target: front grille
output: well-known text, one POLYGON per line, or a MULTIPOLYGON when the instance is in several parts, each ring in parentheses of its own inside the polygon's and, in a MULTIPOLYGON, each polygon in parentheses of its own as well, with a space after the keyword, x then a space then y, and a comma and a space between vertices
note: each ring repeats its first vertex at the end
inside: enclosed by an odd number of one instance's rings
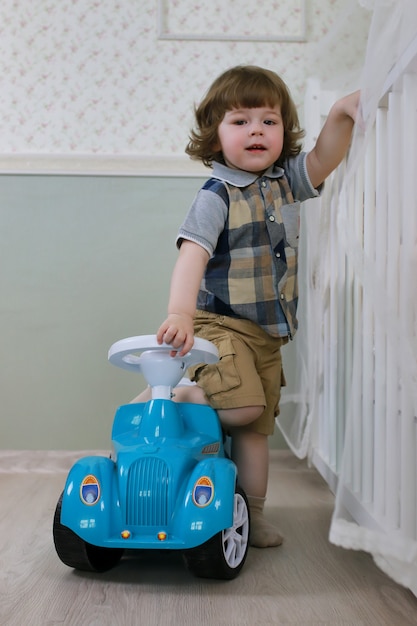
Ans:
POLYGON ((126 522, 128 525, 149 526, 166 526, 168 522, 169 510, 169 499, 168 495, 169 477, 168 467, 165 462, 157 458, 142 458, 132 464, 129 470, 127 485, 127 495, 126 522))

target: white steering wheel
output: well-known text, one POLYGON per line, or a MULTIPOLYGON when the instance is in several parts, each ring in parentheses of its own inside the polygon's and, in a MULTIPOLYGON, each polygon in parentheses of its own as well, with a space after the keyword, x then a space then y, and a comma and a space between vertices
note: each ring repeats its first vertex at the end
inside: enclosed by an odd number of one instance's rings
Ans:
POLYGON ((193 348, 183 356, 171 356, 173 349, 171 345, 158 343, 155 335, 144 335, 126 338, 118 341, 109 348, 108 358, 111 363, 129 371, 141 373, 152 388, 159 389, 158 396, 163 397, 168 397, 169 392, 180 380, 189 366, 201 363, 216 363, 219 359, 217 348, 211 342, 195 336, 193 348))

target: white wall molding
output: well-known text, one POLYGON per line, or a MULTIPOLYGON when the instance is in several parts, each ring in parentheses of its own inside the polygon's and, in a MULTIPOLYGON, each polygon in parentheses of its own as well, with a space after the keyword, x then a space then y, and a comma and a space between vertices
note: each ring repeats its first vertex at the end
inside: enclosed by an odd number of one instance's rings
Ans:
POLYGON ((184 177, 209 177, 211 170, 199 162, 185 157, 150 157, 90 155, 59 155, 13 154, 13 155, 0 155, 0 174, 65 175, 113 176, 184 177))

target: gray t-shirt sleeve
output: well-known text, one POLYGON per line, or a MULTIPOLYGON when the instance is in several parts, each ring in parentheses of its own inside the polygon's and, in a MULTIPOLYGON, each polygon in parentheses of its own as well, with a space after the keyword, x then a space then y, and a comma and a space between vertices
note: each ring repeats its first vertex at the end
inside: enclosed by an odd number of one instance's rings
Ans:
POLYGON ((302 202, 308 199, 319 196, 323 188, 323 184, 318 187, 317 189, 313 187, 307 172, 306 162, 307 152, 302 152, 298 155, 286 160, 283 167, 295 200, 302 202))
POLYGON ((224 229, 227 216, 227 206, 221 196, 214 192, 206 189, 201 189, 197 194, 188 212, 182 225, 180 226, 176 242, 177 247, 180 248, 183 240, 188 240, 198 244, 204 248, 211 257, 216 247, 219 236, 224 229))

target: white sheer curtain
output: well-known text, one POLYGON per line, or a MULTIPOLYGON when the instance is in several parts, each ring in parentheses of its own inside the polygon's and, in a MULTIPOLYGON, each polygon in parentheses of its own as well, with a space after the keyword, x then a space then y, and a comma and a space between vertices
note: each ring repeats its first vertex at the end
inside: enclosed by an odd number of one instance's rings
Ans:
POLYGON ((330 541, 345 547, 369 551, 381 569, 417 594, 417 280, 417 2, 413 0, 378 0, 361 4, 372 5, 373 11, 365 61, 360 80, 363 122, 357 125, 347 163, 334 177, 321 201, 311 203, 304 208, 300 273, 300 329, 296 338, 297 386, 282 399, 295 410, 285 410, 277 421, 291 449, 300 457, 309 456, 336 491, 336 504, 330 531, 330 541))

